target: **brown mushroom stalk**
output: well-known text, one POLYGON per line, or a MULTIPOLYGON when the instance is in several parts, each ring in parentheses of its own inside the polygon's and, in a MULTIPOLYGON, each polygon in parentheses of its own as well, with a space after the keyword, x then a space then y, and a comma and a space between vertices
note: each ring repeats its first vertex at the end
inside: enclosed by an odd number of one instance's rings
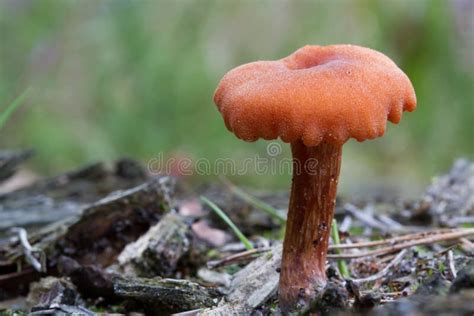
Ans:
POLYGON ((326 279, 325 267, 331 221, 333 217, 343 143, 352 138, 361 141, 384 136, 387 120, 397 124, 400 120, 404 111, 413 111, 416 107, 416 95, 409 79, 390 58, 374 50, 352 45, 332 45, 328 46, 306 46, 280 60, 252 62, 233 69, 224 76, 215 92, 214 99, 228 129, 241 139, 248 141, 278 139, 291 144, 293 159, 293 177, 284 245, 279 288, 280 304, 283 312, 292 311, 300 303, 307 303, 324 286, 326 279))
POLYGON ((293 177, 289 207, 280 277, 280 305, 283 310, 289 310, 300 301, 306 303, 326 281, 326 257, 330 232, 330 226, 333 218, 338 180, 341 162, 342 146, 323 143, 314 147, 306 147, 300 140, 291 144, 293 159, 293 177))

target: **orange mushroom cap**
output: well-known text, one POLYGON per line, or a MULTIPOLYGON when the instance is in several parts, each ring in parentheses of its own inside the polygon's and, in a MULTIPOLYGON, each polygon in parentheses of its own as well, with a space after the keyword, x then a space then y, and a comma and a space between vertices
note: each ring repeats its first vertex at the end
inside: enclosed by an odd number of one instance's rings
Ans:
POLYGON ((351 137, 361 141, 382 136, 385 131, 387 119, 395 124, 399 122, 403 111, 413 111, 416 107, 416 95, 409 79, 390 58, 379 52, 367 48, 351 45, 333 45, 331 46, 305 46, 287 57, 276 61, 257 61, 240 66, 228 72, 221 81, 214 95, 214 101, 222 114, 227 127, 231 131, 239 138, 248 141, 254 141, 260 138, 267 139, 275 139, 279 137, 285 142, 303 141, 306 146, 315 146, 324 141, 341 145, 351 137))

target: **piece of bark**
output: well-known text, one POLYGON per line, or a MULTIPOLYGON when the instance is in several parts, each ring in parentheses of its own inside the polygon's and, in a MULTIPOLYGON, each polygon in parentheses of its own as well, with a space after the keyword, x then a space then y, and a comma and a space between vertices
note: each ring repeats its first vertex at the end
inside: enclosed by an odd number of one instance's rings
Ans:
MULTIPOLYGON (((41 274, 31 268, 27 268, 18 272, 16 271, 0 275, 0 301, 13 298, 22 295, 27 295, 29 288, 29 284, 39 279, 41 274)), ((15 266, 10 267, 15 270, 16 266, 15 266)))
POLYGON ((214 288, 208 288, 187 280, 182 280, 158 278, 149 279, 141 278, 119 278, 114 281, 114 290, 115 294, 121 297, 136 300, 146 304, 152 311, 173 312, 178 312, 212 306, 216 304, 220 295, 214 288))
POLYGON ((118 160, 111 169, 102 163, 92 164, 77 170, 71 171, 55 177, 38 181, 31 185, 5 194, 0 194, 0 231, 13 226, 29 227, 42 225, 78 215, 85 206, 102 198, 113 191, 127 189, 144 182, 147 178, 145 171, 138 163, 128 160, 118 160))
POLYGON ((97 314, 84 307, 80 306, 75 306, 60 304, 59 304, 51 307, 51 308, 34 311, 33 311, 27 315, 31 316, 36 315, 40 316, 49 315, 71 315, 92 316, 97 316, 100 314, 97 314))
POLYGON ((205 268, 202 268, 198 270, 197 275, 200 279, 209 284, 219 285, 228 288, 231 284, 231 275, 227 273, 223 272, 219 272, 205 268))
MULTIPOLYGON (((46 253, 49 268, 54 267, 58 258, 62 255, 68 256, 83 264, 96 264, 103 267, 107 266, 114 262, 116 258, 127 244, 136 240, 164 215, 170 208, 170 203, 173 187, 172 181, 167 177, 154 178, 143 184, 128 190, 115 192, 95 203, 85 206, 81 211, 81 215, 63 220, 50 225, 29 236, 29 241, 34 248, 39 249, 46 253)), ((0 246, 0 262, 18 262, 23 254, 21 245, 14 241, 0 246)))
POLYGON ((5 230, 11 227, 23 227, 28 228, 36 226, 39 226, 60 220, 66 218, 78 215, 84 204, 70 201, 56 201, 50 198, 43 196, 33 196, 22 200, 12 201, 4 204, 4 212, 0 212, 0 231, 5 230))
POLYGON ((123 302, 124 298, 136 303, 138 307, 142 306, 148 313, 156 315, 159 310, 166 315, 169 313, 215 305, 222 294, 213 288, 205 287, 187 280, 182 280, 158 278, 143 278, 123 277, 123 275, 91 265, 82 265, 70 258, 65 257, 61 257, 59 265, 59 273, 68 276, 81 293, 83 297, 90 298, 102 297, 108 303, 114 303, 123 302))
POLYGON ((79 290, 83 297, 88 298, 94 298, 101 297, 111 304, 117 300, 113 289, 113 280, 119 276, 117 274, 106 271, 95 265, 82 265, 73 259, 65 256, 61 256, 58 261, 58 271, 60 275, 67 276, 79 290))
POLYGON ((74 285, 70 281, 53 277, 46 277, 36 282, 31 284, 29 293, 26 301, 27 303, 27 307, 32 311, 46 310, 55 305, 71 305, 73 306, 84 305, 84 302, 77 291, 74 285))
POLYGON ((188 254, 192 243, 191 239, 192 237, 189 225, 184 222, 181 216, 173 213, 169 213, 162 218, 158 223, 150 228, 147 232, 134 242, 127 245, 118 257, 120 268, 126 275, 145 277, 153 277, 155 276, 168 277, 172 276, 175 272, 180 260, 188 254))
POLYGON ((281 263, 282 245, 278 244, 269 251, 253 261, 235 275, 232 281, 229 293, 223 301, 219 303, 218 307, 200 312, 199 315, 213 316, 216 315, 246 315, 250 314, 258 307, 267 301, 277 291, 279 279, 279 275, 278 271, 281 263))
POLYGON ((85 307, 84 308, 85 303, 77 291, 75 286, 69 281, 63 278, 47 277, 42 279, 38 282, 31 285, 29 294, 27 298, 27 306, 31 308, 31 311, 29 315, 62 315, 66 314, 71 315, 97 315, 85 307))
MULTIPOLYGON (((1 200, 21 199, 30 196, 42 195, 61 200, 78 200, 87 203, 91 203, 113 191, 130 187, 146 180, 146 176, 139 178, 135 176, 127 177, 127 173, 122 171, 123 168, 117 167, 124 164, 123 160, 119 160, 111 166, 101 162, 90 164, 75 170, 69 171, 59 175, 41 180, 29 186, 5 195, 0 196, 1 200)), ((139 164, 135 162, 135 168, 142 168, 139 164)), ((129 165, 133 162, 128 161, 129 165)))
POLYGON ((104 267, 113 263, 118 255, 127 244, 134 241, 145 232, 148 228, 159 220, 170 208, 170 197, 172 189, 169 178, 155 178, 145 184, 123 191, 117 191, 105 198, 87 207, 83 212, 79 220, 69 227, 64 236, 56 242, 56 252, 70 256, 82 264, 97 264, 104 267))
POLYGON ((0 182, 4 181, 12 176, 16 171, 19 165, 29 158, 33 155, 33 150, 27 149, 29 150, 0 150, 0 182))

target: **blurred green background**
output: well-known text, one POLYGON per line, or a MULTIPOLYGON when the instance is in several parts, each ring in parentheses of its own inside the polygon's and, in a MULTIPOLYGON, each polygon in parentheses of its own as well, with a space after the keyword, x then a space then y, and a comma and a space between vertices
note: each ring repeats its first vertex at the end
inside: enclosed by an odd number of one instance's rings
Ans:
MULTIPOLYGON (((246 0, 209 1, 201 0, 132 1, 118 0, 0 0, 0 110, 30 86, 33 92, 27 103, 17 111, 0 132, 0 147, 34 147, 38 152, 31 167, 41 174, 54 173, 92 161, 113 159, 123 156, 135 157, 145 162, 158 155, 214 159, 223 157, 239 159, 265 153, 267 142, 244 143, 225 130, 221 117, 212 102, 212 95, 219 80, 226 71, 240 64, 261 59, 279 59, 306 44, 352 43, 380 50, 396 61, 412 80, 418 97, 418 110, 405 115, 399 126, 390 125, 384 138, 362 143, 349 141, 344 149, 341 191, 349 195, 390 189, 398 194, 415 195, 437 174, 447 169, 456 157, 474 157, 473 0, 304 1, 246 0)), ((261 188, 288 188, 290 175, 259 176, 249 171, 247 175, 230 177, 238 183, 261 188)), ((284 157, 289 155, 289 146, 285 146, 284 157)))

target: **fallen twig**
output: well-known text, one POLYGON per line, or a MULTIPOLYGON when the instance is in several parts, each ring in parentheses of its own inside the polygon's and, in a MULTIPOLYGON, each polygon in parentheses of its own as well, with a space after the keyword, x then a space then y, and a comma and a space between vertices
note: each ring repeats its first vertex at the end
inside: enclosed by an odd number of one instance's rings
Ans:
POLYGON ((377 216, 381 219, 374 218, 376 217, 371 213, 374 213, 374 207, 371 203, 367 205, 364 210, 358 208, 352 204, 348 203, 343 206, 343 208, 346 212, 353 216, 366 225, 370 228, 374 228, 386 232, 394 232, 392 231, 402 232, 419 231, 423 229, 419 227, 409 226, 404 226, 387 216, 383 215, 377 216))
POLYGON ((384 214, 380 214, 378 215, 379 221, 397 231, 405 231, 407 230, 405 226, 394 220, 388 216, 384 214))
POLYGON ((403 249, 397 256, 380 271, 377 273, 371 276, 365 278, 355 279, 351 280, 357 284, 361 284, 362 283, 375 281, 384 277, 389 272, 392 267, 396 265, 401 261, 408 251, 407 249, 403 249))
MULTIPOLYGON (((401 291, 390 292, 386 292, 382 293, 382 296, 387 298, 391 298, 391 299, 395 298, 405 297, 413 293, 412 292, 409 288, 408 288, 401 291)), ((365 291, 363 292, 372 293, 372 291, 371 291, 365 291)))
POLYGON ((451 250, 449 250, 446 255, 448 263, 449 270, 451 275, 453 281, 457 276, 457 272, 455 266, 453 251, 451 250))
POLYGON ((335 254, 327 255, 328 259, 353 259, 357 258, 382 255, 394 252, 411 247, 420 245, 424 245, 436 243, 442 241, 454 240, 460 238, 474 235, 474 229, 460 229, 454 232, 450 232, 427 237, 409 241, 408 242, 396 244, 386 247, 370 251, 363 252, 350 254, 335 254))
POLYGON ((348 232, 351 226, 352 222, 352 217, 348 215, 346 216, 345 216, 340 226, 339 225, 339 230, 342 232, 348 232))
POLYGON ((455 232, 460 229, 438 229, 440 230, 427 231, 409 234, 381 240, 364 242, 347 244, 331 245, 329 247, 330 250, 335 249, 343 249, 364 248, 392 244, 403 241, 419 239, 424 238, 431 235, 447 233, 448 232, 455 232))
POLYGON ((266 247, 264 248, 258 248, 249 250, 235 254, 229 256, 219 260, 215 260, 207 262, 207 266, 210 270, 211 269, 227 265, 234 263, 239 262, 250 260, 255 258, 255 256, 265 252, 267 252, 271 250, 271 248, 266 247))
POLYGON ((355 217, 362 222, 369 226, 383 231, 387 231, 388 229, 387 225, 375 219, 374 217, 353 205, 354 204, 346 203, 343 208, 346 211, 355 217))
POLYGON ((46 272, 42 270, 45 268, 38 260, 38 259, 33 256, 33 252, 34 250, 30 243, 29 244, 27 233, 25 229, 20 227, 13 227, 10 232, 18 234, 18 237, 21 244, 22 245, 23 253, 26 259, 36 271, 41 272, 46 272))
POLYGON ((462 247, 464 251, 470 252, 474 252, 474 243, 469 240, 466 238, 460 238, 461 244, 462 247))

